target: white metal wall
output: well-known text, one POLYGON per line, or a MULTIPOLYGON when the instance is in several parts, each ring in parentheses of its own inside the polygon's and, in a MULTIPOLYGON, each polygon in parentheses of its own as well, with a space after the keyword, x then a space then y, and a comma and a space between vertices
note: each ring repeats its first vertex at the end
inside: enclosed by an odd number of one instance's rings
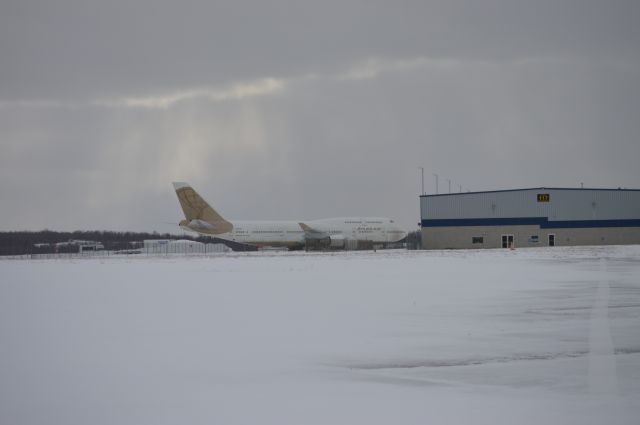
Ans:
POLYGON ((421 220, 439 219, 502 218, 548 217, 550 221, 563 220, 597 220, 640 219, 640 190, 576 189, 535 188, 535 189, 422 196, 421 200, 421 220), (549 202, 538 202, 537 194, 549 194, 549 202))

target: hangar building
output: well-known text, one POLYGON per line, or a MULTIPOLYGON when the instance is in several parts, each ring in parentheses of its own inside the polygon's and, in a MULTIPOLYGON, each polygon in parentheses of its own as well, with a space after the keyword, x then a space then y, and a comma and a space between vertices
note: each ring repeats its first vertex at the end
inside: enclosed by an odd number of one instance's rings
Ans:
POLYGON ((523 189, 432 195, 421 195, 420 200, 422 244, 423 249, 446 249, 520 247, 590 245, 640 244, 640 190, 622 189, 529 188, 523 189))

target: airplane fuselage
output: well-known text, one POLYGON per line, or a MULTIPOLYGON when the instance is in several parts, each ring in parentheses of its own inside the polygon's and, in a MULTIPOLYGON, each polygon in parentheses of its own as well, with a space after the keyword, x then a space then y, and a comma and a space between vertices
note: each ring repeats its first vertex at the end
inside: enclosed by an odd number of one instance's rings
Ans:
MULTIPOLYGON (((406 233, 390 219, 386 218, 364 217, 360 218, 342 217, 307 221, 303 222, 319 233, 318 239, 326 238, 334 240, 354 240, 385 244, 399 241, 405 237, 406 233)), ((302 246, 309 237, 301 227, 299 221, 239 221, 229 220, 233 225, 232 231, 214 235, 218 238, 258 246, 302 246)), ((206 235, 210 235, 207 229, 199 229, 188 226, 182 227, 206 235)))

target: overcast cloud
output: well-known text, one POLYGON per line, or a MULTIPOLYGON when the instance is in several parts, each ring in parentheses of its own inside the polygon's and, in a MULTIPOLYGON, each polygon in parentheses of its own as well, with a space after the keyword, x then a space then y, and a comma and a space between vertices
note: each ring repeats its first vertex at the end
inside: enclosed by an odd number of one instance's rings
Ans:
POLYGON ((440 191, 459 191, 547 186, 640 187, 640 3, 636 1, 332 1, 45 1, 1 0, 0 5, 0 216, 3 230, 74 229, 156 230, 176 232, 181 213, 170 183, 175 180, 190 181, 225 217, 240 219, 308 219, 347 215, 378 215, 396 218, 410 231, 418 221, 419 167, 424 167, 427 193, 435 191, 433 172, 440 175, 440 191))

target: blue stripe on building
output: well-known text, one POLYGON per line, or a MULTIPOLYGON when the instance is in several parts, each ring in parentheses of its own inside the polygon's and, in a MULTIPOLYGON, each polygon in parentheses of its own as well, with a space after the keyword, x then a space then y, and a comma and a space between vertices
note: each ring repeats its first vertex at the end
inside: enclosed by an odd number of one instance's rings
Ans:
POLYGON ((528 225, 538 225, 542 228, 599 228, 622 227, 640 227, 640 219, 593 220, 573 220, 551 221, 546 217, 516 217, 512 218, 482 218, 460 219, 423 219, 421 223, 422 227, 452 227, 475 226, 505 226, 528 225))

